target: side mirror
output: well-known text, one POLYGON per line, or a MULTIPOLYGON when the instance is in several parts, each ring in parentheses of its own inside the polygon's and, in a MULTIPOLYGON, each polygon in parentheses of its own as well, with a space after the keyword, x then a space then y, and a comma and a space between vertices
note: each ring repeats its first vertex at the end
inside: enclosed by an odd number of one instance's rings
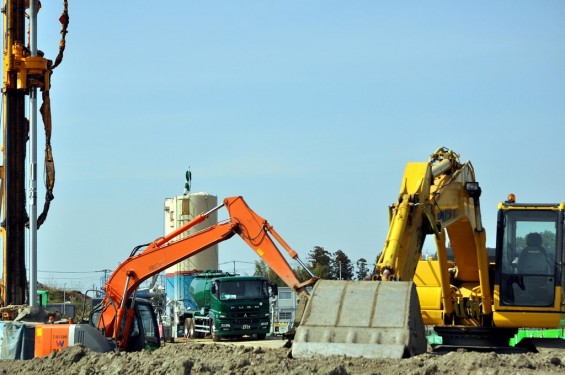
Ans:
POLYGON ((274 296, 278 296, 278 286, 277 284, 273 284, 271 285, 272 295, 274 296))
POLYGON ((217 292, 217 283, 213 283, 211 287, 211 292, 212 294, 216 294, 217 292))

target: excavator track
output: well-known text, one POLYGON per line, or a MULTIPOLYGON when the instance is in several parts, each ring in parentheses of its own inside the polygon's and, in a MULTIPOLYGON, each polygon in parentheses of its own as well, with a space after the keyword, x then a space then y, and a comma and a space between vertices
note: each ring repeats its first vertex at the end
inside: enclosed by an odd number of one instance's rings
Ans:
POLYGON ((426 352, 427 346, 425 331, 415 286, 413 282, 346 281, 330 280, 320 280, 315 284, 300 324, 297 328, 291 350, 292 358, 307 358, 314 356, 346 355, 352 357, 379 358, 405 358, 426 352))

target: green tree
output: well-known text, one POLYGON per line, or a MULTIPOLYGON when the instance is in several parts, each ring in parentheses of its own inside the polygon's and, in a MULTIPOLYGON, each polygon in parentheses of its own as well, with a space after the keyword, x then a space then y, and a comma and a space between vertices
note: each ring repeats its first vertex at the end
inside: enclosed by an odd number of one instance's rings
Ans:
POLYGON ((293 268, 294 273, 296 274, 299 280, 299 281, 303 282, 310 279, 311 277, 311 275, 300 265, 293 268))
POLYGON ((356 261, 357 270, 357 275, 356 279, 358 280, 362 280, 369 274, 369 270, 367 267, 367 262, 365 258, 361 258, 356 261))
POLYGON ((314 274, 318 277, 322 279, 330 279, 332 274, 332 263, 331 254, 322 247, 316 245, 309 254, 308 259, 311 264, 311 269, 314 274))
POLYGON ((255 269, 254 276, 259 276, 267 278, 271 284, 275 284, 279 286, 286 286, 283 280, 262 260, 258 260, 260 261, 255 261, 255 269))
POLYGON ((331 279, 349 280, 353 279, 354 273, 354 268, 352 263, 348 256, 341 250, 337 250, 337 251, 333 253, 332 264, 331 271, 332 269, 331 279))

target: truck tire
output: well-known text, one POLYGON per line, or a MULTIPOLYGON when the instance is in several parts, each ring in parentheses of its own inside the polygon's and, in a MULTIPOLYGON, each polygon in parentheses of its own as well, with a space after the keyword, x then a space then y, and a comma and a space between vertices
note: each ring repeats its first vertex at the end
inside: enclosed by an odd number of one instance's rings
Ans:
POLYGON ((194 323, 192 318, 186 318, 184 321, 184 334, 185 338, 195 338, 194 333, 194 323))
POLYGON ((190 334, 192 338, 201 338, 202 336, 202 334, 201 333, 196 331, 195 328, 195 323, 193 319, 191 319, 191 321, 189 329, 190 334))
POLYGON ((264 340, 266 337, 266 333, 260 333, 255 336, 257 336, 257 340, 264 340))
POLYGON ((213 341, 216 342, 220 341, 220 337, 218 335, 217 329, 216 329, 214 320, 210 320, 210 334, 213 341))

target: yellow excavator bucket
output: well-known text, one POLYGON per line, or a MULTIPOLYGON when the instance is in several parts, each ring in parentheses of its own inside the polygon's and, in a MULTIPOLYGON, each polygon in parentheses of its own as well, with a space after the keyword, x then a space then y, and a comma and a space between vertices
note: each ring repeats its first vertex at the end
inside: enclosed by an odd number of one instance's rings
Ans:
POLYGON ((292 358, 307 358, 315 356, 345 355, 351 357, 380 358, 405 358, 426 352, 427 346, 425 331, 415 286, 413 282, 401 282, 319 280, 314 287, 305 309, 301 322, 296 331, 292 347, 292 358))

